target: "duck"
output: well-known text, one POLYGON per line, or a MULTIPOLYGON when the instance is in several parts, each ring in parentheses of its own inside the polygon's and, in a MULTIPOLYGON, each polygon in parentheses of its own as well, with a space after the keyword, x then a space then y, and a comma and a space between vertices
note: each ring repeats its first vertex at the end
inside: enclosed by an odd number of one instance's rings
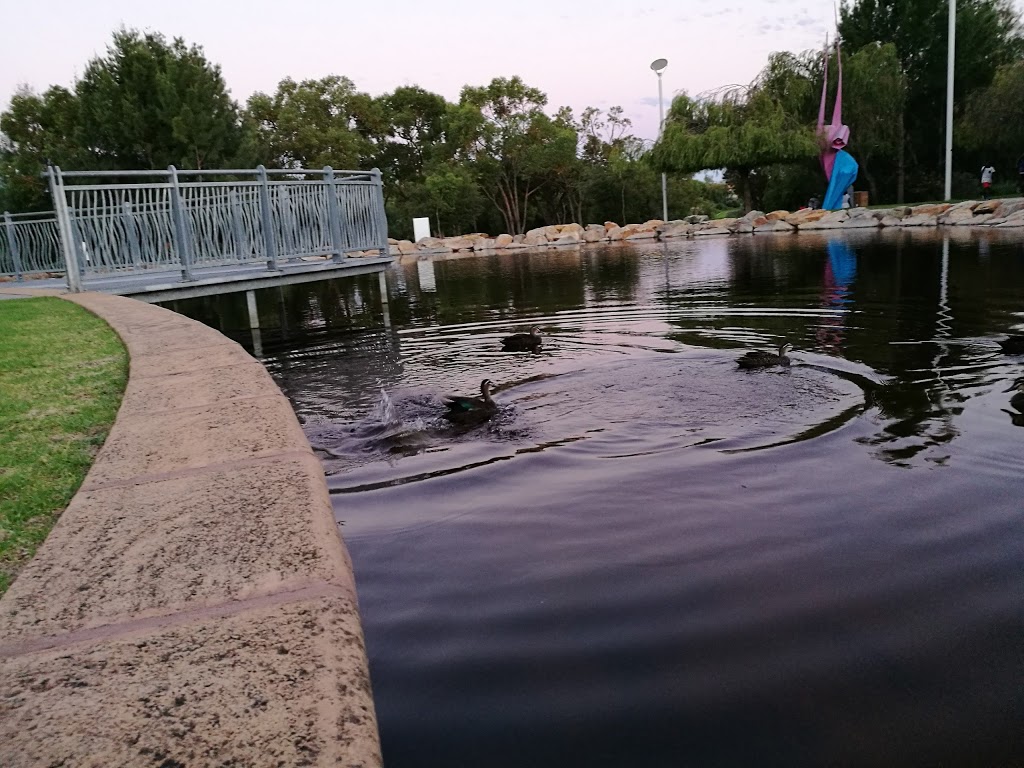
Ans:
POLYGON ((793 349, 793 345, 785 341, 779 348, 778 355, 768 352, 759 350, 755 351, 751 351, 740 357, 737 362, 740 368, 756 368, 769 367, 777 365, 790 366, 791 360, 785 353, 793 349))
POLYGON ((529 333, 518 333, 505 337, 501 340, 503 351, 536 351, 542 346, 541 328, 536 326, 531 329, 529 333))
POLYGON ((484 379, 480 385, 481 397, 476 397, 453 395, 446 396, 446 405, 448 410, 443 416, 450 421, 461 424, 482 422, 492 417, 497 411, 497 405, 490 395, 494 385, 490 379, 484 379))
POLYGON ((997 342, 1005 354, 1024 354, 1024 335, 1011 335, 1006 339, 997 342))
POLYGON ((1017 389, 1018 391, 1011 398, 1009 402, 1011 407, 1024 414, 1024 383, 1017 383, 1013 389, 1017 389))

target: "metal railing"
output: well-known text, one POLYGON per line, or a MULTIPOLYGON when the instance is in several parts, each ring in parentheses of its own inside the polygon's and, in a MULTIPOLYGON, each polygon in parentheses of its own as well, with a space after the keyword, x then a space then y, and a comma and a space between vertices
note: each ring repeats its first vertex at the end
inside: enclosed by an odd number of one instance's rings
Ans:
POLYGON ((77 172, 50 166, 47 171, 55 211, 25 223, 5 214, 8 245, 0 254, 0 271, 17 276, 34 272, 65 271, 70 289, 80 291, 82 279, 93 275, 134 273, 156 269, 180 269, 183 281, 192 281, 194 268, 263 263, 273 272, 284 261, 322 255, 339 261, 352 251, 380 250, 381 255, 388 255, 387 228, 380 171, 269 169, 179 171, 171 165, 166 171, 77 172))
POLYGON ((4 231, 0 238, 0 275, 11 276, 21 280, 24 275, 55 273, 63 273, 65 269, 56 215, 52 212, 13 214, 5 212, 0 223, 4 231))

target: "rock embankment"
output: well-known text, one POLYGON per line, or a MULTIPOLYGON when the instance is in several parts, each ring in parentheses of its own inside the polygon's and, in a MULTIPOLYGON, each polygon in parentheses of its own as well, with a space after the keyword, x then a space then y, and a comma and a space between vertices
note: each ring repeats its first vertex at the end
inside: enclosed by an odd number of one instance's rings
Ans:
POLYGON ((417 242, 389 239, 391 255, 440 254, 464 251, 508 251, 531 248, 554 248, 621 241, 656 240, 835 229, 854 229, 900 227, 975 226, 1005 228, 1024 227, 1024 198, 1009 199, 901 206, 882 209, 854 208, 835 211, 804 209, 793 212, 779 210, 770 212, 752 211, 742 217, 712 220, 705 216, 694 216, 674 221, 650 220, 640 224, 619 225, 612 221, 584 226, 576 223, 540 227, 519 235, 501 234, 493 238, 482 232, 446 238, 422 238, 417 242))

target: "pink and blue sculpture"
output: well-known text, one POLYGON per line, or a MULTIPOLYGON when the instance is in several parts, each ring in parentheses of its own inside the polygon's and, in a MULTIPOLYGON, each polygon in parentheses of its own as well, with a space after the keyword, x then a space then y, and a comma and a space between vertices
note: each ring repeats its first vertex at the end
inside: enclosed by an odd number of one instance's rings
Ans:
POLYGON ((820 158, 828 184, 822 208, 833 210, 841 208, 844 191, 857 179, 859 167, 856 161, 845 149, 849 142, 850 133, 848 125, 842 124, 842 64, 838 40, 836 50, 838 65, 838 84, 831 124, 824 125, 828 77, 828 66, 829 52, 826 44, 823 86, 818 118, 817 129, 822 145, 820 158))

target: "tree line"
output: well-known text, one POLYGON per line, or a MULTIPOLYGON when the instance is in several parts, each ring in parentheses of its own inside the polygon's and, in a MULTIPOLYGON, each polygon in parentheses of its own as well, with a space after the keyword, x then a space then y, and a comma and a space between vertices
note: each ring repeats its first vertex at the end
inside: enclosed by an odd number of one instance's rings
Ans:
MULTIPOLYGON (((848 151, 860 162, 858 188, 868 190, 872 202, 890 203, 941 199, 944 187, 948 3, 929 0, 849 0, 841 4, 839 25, 843 78, 843 119, 852 132, 848 151)), ((655 167, 684 173, 709 167, 726 168, 726 178, 744 198, 746 207, 788 208, 824 191, 815 126, 825 71, 823 50, 774 53, 753 84, 695 97, 681 94, 672 101, 663 137, 650 156, 655 167)), ((1003 192, 1011 192, 1017 185, 1017 162, 1024 154, 1024 48, 1020 19, 1010 0, 957 0, 954 88, 954 197, 978 195, 980 166, 994 164, 1003 192)), ((836 91, 837 63, 833 50, 829 71, 829 116, 836 91)))
MULTIPOLYGON (((536 225, 566 222, 640 222, 661 214, 660 171, 669 172, 669 217, 719 213, 730 208, 795 208, 824 189, 814 128, 824 73, 823 51, 775 52, 750 86, 691 96, 682 92, 673 99, 661 141, 653 145, 636 137, 622 107, 548 110, 547 95, 516 77, 496 78, 486 85, 464 87, 455 103, 417 86, 403 86, 374 98, 345 76, 333 75, 314 80, 283 79, 272 94, 256 92, 242 106, 231 98, 219 66, 207 60, 201 48, 154 33, 123 29, 116 32, 106 53, 90 61, 71 89, 54 85, 40 94, 23 86, 0 115, 0 210, 25 211, 51 208, 42 172, 48 162, 75 170, 246 168, 257 166, 353 169, 381 168, 391 233, 398 237, 410 237, 412 217, 429 215, 436 233, 448 235, 476 231, 520 233, 536 225), (724 169, 727 185, 693 179, 695 172, 724 169)), ((844 120, 852 128, 850 149, 862 169, 856 186, 869 190, 872 202, 938 199, 943 183, 947 4, 928 0, 851 0, 841 6, 844 120)), ((954 194, 968 197, 977 191, 976 166, 994 164, 1003 181, 1016 176, 1015 160, 1024 152, 1024 56, 1019 17, 1008 0, 958 0, 954 194)), ((829 96, 834 98, 836 66, 829 67, 829 96)))
MULTIPOLYGON (((157 34, 124 29, 116 32, 106 54, 92 60, 71 89, 53 85, 41 94, 21 87, 0 117, 0 210, 23 211, 51 208, 46 183, 40 174, 49 162, 66 169, 87 170, 158 169, 172 164, 181 169, 289 167, 382 170, 390 231, 396 237, 411 237, 413 216, 430 216, 435 233, 449 235, 476 231, 520 233, 547 222, 646 221, 660 210, 660 178, 645 158, 649 147, 631 133, 631 122, 620 107, 586 109, 578 116, 566 106, 549 116, 546 95, 517 77, 497 78, 483 86, 465 86, 455 104, 418 86, 403 86, 375 98, 359 90, 349 77, 335 75, 299 82, 285 77, 272 94, 255 92, 242 107, 231 99, 219 66, 208 61, 200 48, 157 34)), ((678 217, 698 213, 711 215, 735 203, 725 185, 695 181, 690 174, 673 174, 670 185, 671 215, 678 217)))

